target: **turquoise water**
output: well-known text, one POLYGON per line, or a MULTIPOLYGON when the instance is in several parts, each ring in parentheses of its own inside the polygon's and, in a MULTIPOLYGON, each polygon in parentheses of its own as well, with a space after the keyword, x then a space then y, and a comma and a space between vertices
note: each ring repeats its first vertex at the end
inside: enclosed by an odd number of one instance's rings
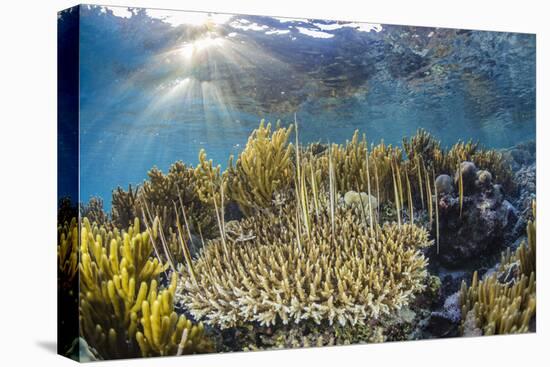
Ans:
POLYGON ((359 23, 141 10, 83 6, 81 10, 80 37, 80 201, 86 201, 92 196, 101 196, 109 210, 112 189, 142 182, 151 166, 166 170, 176 159, 195 165, 200 149, 204 148, 215 163, 225 167, 230 154, 237 155, 243 148, 249 135, 262 118, 285 125, 293 122, 295 112, 300 123, 302 143, 317 141, 346 142, 357 128, 372 142, 400 143, 402 138, 423 127, 449 146, 459 139, 475 139, 487 147, 504 148, 535 138, 535 36, 528 34, 474 31, 359 23))

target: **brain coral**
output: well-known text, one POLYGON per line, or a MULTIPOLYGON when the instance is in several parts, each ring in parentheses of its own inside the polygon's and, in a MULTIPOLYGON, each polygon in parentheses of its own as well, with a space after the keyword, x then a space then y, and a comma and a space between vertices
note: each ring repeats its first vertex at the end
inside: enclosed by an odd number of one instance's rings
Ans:
POLYGON ((427 274, 427 261, 419 250, 432 244, 425 230, 413 225, 384 224, 371 230, 351 209, 336 208, 333 233, 330 211, 324 209, 319 215, 311 214, 311 227, 309 233, 301 230, 300 219, 293 203, 280 208, 280 213, 263 213, 240 222, 242 233, 248 233, 246 241, 229 239, 224 247, 222 239, 210 240, 194 264, 197 281, 185 275, 178 292, 180 300, 188 307, 194 316, 222 328, 242 325, 249 322, 258 322, 262 325, 297 323, 304 320, 342 324, 364 324, 367 318, 373 318, 396 311, 410 302, 416 293, 424 288, 423 281, 427 274))

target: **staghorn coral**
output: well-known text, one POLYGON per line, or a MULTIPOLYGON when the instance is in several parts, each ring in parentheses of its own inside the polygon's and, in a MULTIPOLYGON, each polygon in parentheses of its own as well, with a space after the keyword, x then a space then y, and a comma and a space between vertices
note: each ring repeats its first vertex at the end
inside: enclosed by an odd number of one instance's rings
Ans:
MULTIPOLYGON (((528 240, 522 243, 515 253, 511 254, 509 250, 502 254, 502 260, 498 268, 497 272, 493 273, 485 279, 479 281, 477 271, 474 274, 470 288, 463 281, 460 292, 460 300, 462 311, 462 330, 464 335, 475 335, 481 333, 485 335, 517 333, 525 333, 532 329, 531 323, 536 313, 536 227, 534 222, 529 221, 527 227, 528 240)), ((533 216, 535 211, 533 202, 533 216)))
POLYGON ((239 328, 234 328, 239 332, 235 334, 237 347, 239 350, 254 351, 276 349, 301 348, 312 347, 331 346, 336 345, 335 331, 322 325, 318 325, 312 322, 304 322, 298 325, 283 325, 276 328, 249 324, 239 328))
POLYGON ((293 127, 273 129, 262 120, 259 126, 250 136, 245 149, 238 157, 234 165, 231 157, 228 169, 220 174, 220 166, 214 166, 211 160, 207 160, 205 150, 199 152, 199 164, 194 168, 181 162, 174 163, 165 174, 156 168, 151 169, 139 193, 129 188, 128 192, 118 188, 113 194, 113 220, 122 229, 133 218, 142 216, 142 201, 147 199, 153 215, 161 216, 166 232, 175 226, 175 218, 171 213, 180 193, 189 217, 190 227, 195 234, 201 232, 207 238, 215 238, 217 225, 213 205, 221 207, 222 191, 227 201, 236 203, 245 215, 250 216, 260 211, 273 209, 294 196, 301 171, 307 184, 312 189, 328 191, 328 175, 330 159, 334 168, 335 192, 343 194, 351 190, 369 193, 381 204, 391 201, 395 202, 398 218, 402 215, 402 211, 408 204, 408 213, 421 204, 423 208, 427 205, 432 214, 434 205, 430 199, 433 185, 432 175, 446 174, 454 176, 459 164, 465 161, 471 161, 479 168, 491 172, 495 182, 501 183, 506 190, 513 190, 512 173, 502 155, 493 150, 482 150, 477 144, 460 142, 445 151, 434 137, 422 130, 408 140, 403 139, 403 149, 382 143, 368 147, 365 135, 361 139, 358 131, 343 145, 333 144, 320 150, 318 142, 302 148, 288 143, 293 127))
POLYGON ((207 239, 215 234, 215 223, 214 206, 208 193, 219 182, 219 166, 213 169, 211 161, 206 161, 206 154, 202 150, 199 154, 200 165, 196 168, 187 166, 181 161, 172 164, 166 175, 157 169, 149 171, 149 180, 144 183, 142 196, 152 207, 153 214, 161 217, 165 228, 176 226, 176 218, 172 210, 174 203, 179 204, 180 200, 187 212, 190 227, 196 233, 202 233, 207 239))
POLYGON ((265 125, 263 119, 258 128, 253 131, 248 140, 246 147, 239 155, 234 165, 231 157, 225 176, 228 197, 238 203, 241 210, 245 215, 249 216, 263 208, 269 208, 278 193, 288 191, 294 179, 294 166, 291 160, 292 145, 287 143, 293 127, 281 128, 277 125, 276 130, 272 132, 271 123, 265 125))
MULTIPOLYGON (((207 160, 205 150, 199 152, 199 164, 194 168, 179 162, 174 163, 166 174, 155 168, 149 170, 149 178, 138 193, 131 190, 127 192, 119 188, 113 194, 113 220, 121 227, 127 225, 126 221, 136 216, 141 217, 143 200, 148 202, 153 216, 161 216, 165 233, 176 226, 172 208, 180 193, 189 219, 189 224, 193 233, 202 233, 206 239, 217 236, 216 205, 224 212, 222 193, 227 203, 236 204, 247 217, 261 211, 274 209, 298 194, 297 189, 301 180, 315 193, 329 190, 329 165, 333 165, 335 193, 343 194, 349 191, 365 192, 376 198, 379 205, 394 201, 398 223, 406 210, 410 221, 414 221, 414 209, 420 205, 429 210, 429 217, 433 219, 434 205, 433 200, 434 184, 432 176, 443 174, 454 176, 459 163, 469 159, 480 168, 491 171, 496 182, 501 182, 505 188, 511 186, 511 171, 500 154, 494 151, 480 149, 477 144, 459 142, 447 151, 429 134, 422 130, 408 140, 403 139, 403 149, 382 143, 368 147, 365 135, 361 139, 358 131, 343 145, 335 144, 319 147, 318 142, 301 148, 297 140, 296 147, 289 143, 289 137, 294 125, 284 129, 278 126, 274 129, 263 121, 251 135, 243 152, 239 155, 234 165, 231 157, 228 169, 220 174, 220 166, 214 166, 211 160, 207 160)), ((224 220, 223 212, 219 219, 224 220)))
POLYGON ((416 293, 424 288, 427 261, 419 250, 432 244, 426 231, 413 225, 387 224, 370 229, 351 209, 335 208, 333 233, 330 213, 325 206, 318 216, 309 213, 312 225, 308 233, 303 233, 295 206, 290 204, 280 207, 280 213, 263 213, 242 222, 241 226, 245 233, 251 232, 255 237, 246 243, 217 240, 211 240, 194 264, 197 276, 196 284, 187 273, 177 294, 195 317, 222 328, 256 322, 266 326, 278 324, 298 323, 307 320, 317 323, 360 324, 398 310, 409 303, 416 293))
POLYGON ((92 224, 85 217, 81 229, 80 298, 80 320, 82 337, 104 358, 124 358, 142 356, 175 355, 181 345, 181 353, 190 353, 210 350, 210 346, 203 334, 203 327, 199 325, 195 327, 183 316, 178 317, 174 310, 174 295, 177 277, 173 272, 169 286, 165 289, 159 290, 160 274, 167 268, 151 255, 154 250, 149 231, 141 232, 138 218, 126 231, 106 231, 104 227, 92 224))
POLYGON ((195 169, 187 165, 180 161, 171 165, 166 174, 155 167, 148 172, 149 179, 143 183, 141 191, 139 195, 142 202, 146 201, 149 206, 152 215, 161 217, 165 232, 171 227, 175 227, 176 223, 176 219, 173 213, 173 205, 181 199, 189 215, 190 226, 198 233, 199 227, 204 231, 205 235, 209 236, 210 230, 214 223, 211 206, 201 201, 198 195, 198 181, 195 174, 195 169))

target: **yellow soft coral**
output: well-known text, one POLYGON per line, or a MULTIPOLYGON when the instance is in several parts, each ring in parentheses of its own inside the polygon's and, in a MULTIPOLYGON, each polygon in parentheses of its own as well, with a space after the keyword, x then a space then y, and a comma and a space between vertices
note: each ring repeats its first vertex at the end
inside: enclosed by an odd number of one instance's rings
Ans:
POLYGON ((70 223, 64 223, 58 227, 58 246, 57 250, 58 254, 58 270, 60 274, 60 277, 63 283, 70 283, 74 280, 78 270, 78 223, 76 218, 73 218, 70 223))
MULTIPOLYGON (((178 317, 174 311, 173 301, 177 278, 175 273, 172 274, 170 286, 159 293, 158 287, 160 274, 166 270, 166 266, 160 263, 157 258, 151 257, 154 248, 148 231, 141 232, 138 218, 126 231, 108 231, 84 218, 81 230, 80 297, 80 314, 81 334, 94 349, 104 358, 125 358, 143 355, 151 356, 175 354, 188 321, 182 316, 178 317), (154 334, 149 334, 153 322, 154 334), (156 327, 159 319, 160 329, 156 327)), ((197 339, 192 340, 198 345, 207 346, 202 341, 203 334, 197 334, 197 339)), ((184 351, 188 353, 202 350, 190 349, 184 351)))

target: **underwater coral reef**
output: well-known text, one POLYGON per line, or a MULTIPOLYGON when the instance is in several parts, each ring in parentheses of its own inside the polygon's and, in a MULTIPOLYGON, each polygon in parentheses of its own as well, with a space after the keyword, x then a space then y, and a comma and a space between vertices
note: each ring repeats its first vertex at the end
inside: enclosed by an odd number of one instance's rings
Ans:
POLYGON ((79 216, 66 201, 61 204, 58 244, 59 271, 63 297, 79 304, 79 353, 92 360, 197 353, 406 340, 441 337, 534 332, 536 313, 536 255, 534 189, 523 162, 516 162, 510 153, 483 148, 472 142, 458 142, 447 149, 423 129, 397 146, 370 143, 358 131, 344 144, 326 143, 300 144, 298 124, 272 126, 262 121, 236 159, 231 156, 224 172, 201 149, 197 167, 176 161, 165 174, 154 166, 141 186, 113 189, 111 214, 105 213, 100 197, 78 206, 79 216), (531 211, 522 209, 529 200, 531 211))
MULTIPOLYGON (((460 292, 460 299, 462 310, 462 331, 464 335, 484 335, 518 333, 523 333, 535 328, 534 319, 536 308, 536 227, 535 222, 529 221, 526 228, 527 240, 522 242, 516 251, 512 254, 509 248, 502 255, 502 259, 497 270, 486 275, 485 279, 479 281, 477 272, 474 273, 470 287, 463 281, 460 292)), ((536 215, 535 205, 533 201, 533 216, 536 215)))

